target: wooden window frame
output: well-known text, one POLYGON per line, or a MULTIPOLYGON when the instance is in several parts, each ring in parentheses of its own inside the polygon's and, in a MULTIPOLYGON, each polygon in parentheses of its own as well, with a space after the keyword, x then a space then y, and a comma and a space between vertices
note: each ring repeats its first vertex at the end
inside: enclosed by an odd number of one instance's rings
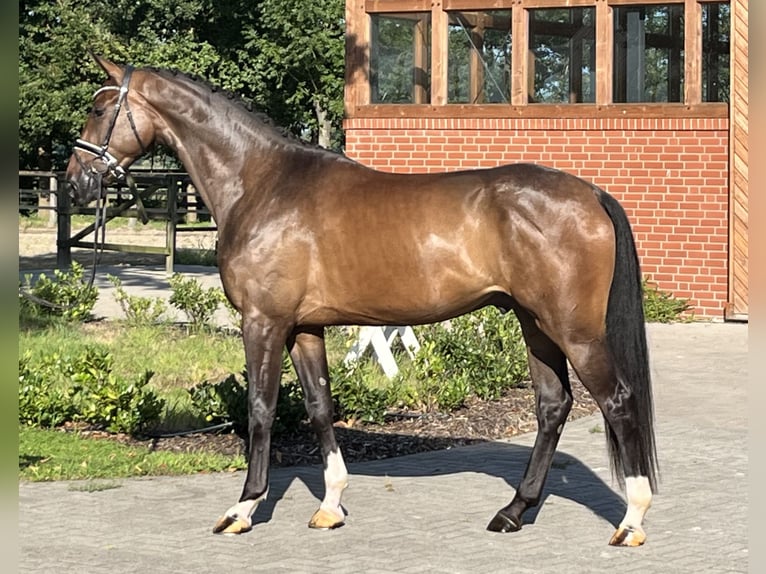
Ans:
POLYGON ((719 0, 363 0, 346 0, 346 65, 345 112, 347 118, 502 118, 506 117, 555 118, 615 117, 624 118, 729 118, 729 105, 724 102, 702 102, 702 4, 719 0), (684 88, 683 101, 679 103, 640 103, 618 104, 612 102, 613 55, 613 8, 620 5, 684 4, 684 88), (596 7, 596 103, 528 104, 528 31, 529 9, 570 7, 596 7), (512 10, 512 43, 511 102, 507 104, 447 104, 448 83, 448 12, 453 10, 476 11, 501 9, 512 10), (431 11, 431 98, 429 104, 371 104, 369 83, 370 17, 371 13, 420 12, 431 11))

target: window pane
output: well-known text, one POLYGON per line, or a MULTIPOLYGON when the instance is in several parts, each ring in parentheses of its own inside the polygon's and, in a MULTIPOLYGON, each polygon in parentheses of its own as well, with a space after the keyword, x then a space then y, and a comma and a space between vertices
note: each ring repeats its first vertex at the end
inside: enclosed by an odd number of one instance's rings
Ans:
POLYGON ((702 70, 702 101, 711 102, 729 102, 730 50, 729 46, 730 34, 730 4, 706 3, 702 5, 702 49, 703 53, 702 70))
POLYGON ((430 13, 420 13, 415 12, 396 14, 371 14, 372 30, 370 64, 371 100, 374 103, 428 103, 430 99, 430 13))
POLYGON ((511 45, 511 13, 508 9, 501 11, 459 12, 449 12, 448 77, 448 103, 506 103, 510 101, 511 45))
POLYGON ((682 102, 684 74, 684 4, 663 5, 620 6, 614 8, 614 102, 682 102))
POLYGON ((529 19, 529 46, 530 50, 529 89, 528 99, 530 103, 595 102, 595 7, 594 8, 540 9, 530 10, 529 19))

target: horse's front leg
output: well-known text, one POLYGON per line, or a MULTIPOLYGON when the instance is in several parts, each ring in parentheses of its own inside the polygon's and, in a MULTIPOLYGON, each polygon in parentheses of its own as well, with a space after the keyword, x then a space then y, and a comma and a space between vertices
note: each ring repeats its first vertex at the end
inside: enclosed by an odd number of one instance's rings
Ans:
POLYGON ((288 349, 303 389, 306 407, 310 420, 319 440, 324 466, 325 495, 320 507, 314 514, 309 522, 310 528, 327 529, 336 528, 344 524, 345 514, 341 505, 341 498, 348 481, 348 473, 340 449, 337 444, 333 427, 333 408, 326 355, 323 328, 308 330, 298 330, 288 339, 288 349))
POLYGON ((259 316, 243 317, 242 328, 248 378, 247 398, 248 402, 248 432, 249 439, 247 475, 242 494, 238 503, 228 509, 213 528, 213 533, 237 534, 249 531, 252 527, 252 516, 261 500, 267 496, 270 453, 271 429, 275 415, 281 375, 281 359, 290 325, 259 316))

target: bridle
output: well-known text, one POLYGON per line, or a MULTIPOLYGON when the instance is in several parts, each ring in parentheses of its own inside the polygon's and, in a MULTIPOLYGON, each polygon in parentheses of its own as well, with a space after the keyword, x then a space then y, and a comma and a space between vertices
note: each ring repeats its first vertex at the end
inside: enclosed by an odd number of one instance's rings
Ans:
POLYGON ((127 180, 129 175, 126 169, 119 164, 119 160, 108 151, 109 143, 121 109, 124 105, 129 123, 142 151, 142 155, 146 154, 147 150, 140 137, 127 99, 129 86, 133 71, 133 67, 129 65, 125 67, 125 72, 121 86, 103 86, 93 94, 94 99, 103 92, 115 90, 119 91, 107 132, 101 145, 94 144, 80 138, 76 139, 74 145, 75 152, 80 151, 88 153, 96 157, 87 166, 77 153, 74 154, 82 169, 92 175, 99 178, 107 174, 111 175, 119 181, 127 180))
MULTIPOLYGON (((127 64, 121 86, 103 86, 93 94, 94 99, 104 91, 119 90, 117 101, 114 106, 110 123, 102 144, 98 145, 79 138, 75 140, 73 153, 82 170, 97 180, 99 191, 95 213, 94 234, 94 251, 93 264, 87 288, 88 290, 93 286, 100 250, 102 253, 105 242, 105 232, 107 209, 105 191, 101 181, 104 175, 110 175, 118 181, 124 181, 128 186, 135 199, 139 216, 144 224, 149 221, 135 182, 131 175, 107 149, 121 109, 125 107, 127 119, 144 156, 148 152, 140 137, 127 98, 133 67, 127 64), (87 166, 78 153, 78 151, 93 154, 94 158, 87 166), (101 248, 99 248, 99 230, 101 230, 101 248)), ((35 296, 29 290, 19 287, 20 294, 38 304, 53 308, 68 308, 35 296)))

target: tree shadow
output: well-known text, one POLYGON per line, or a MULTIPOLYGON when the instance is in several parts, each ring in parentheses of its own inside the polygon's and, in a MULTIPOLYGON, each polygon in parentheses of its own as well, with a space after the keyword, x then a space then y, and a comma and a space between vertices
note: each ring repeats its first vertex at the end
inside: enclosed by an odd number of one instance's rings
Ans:
MULTIPOLYGON (((373 461, 347 464, 352 484, 354 475, 381 477, 431 477, 456 474, 467 472, 480 473, 504 480, 512 489, 507 493, 510 500, 523 476, 532 451, 531 447, 501 442, 454 439, 453 442, 459 446, 447 448, 443 445, 446 439, 440 438, 432 451, 373 461)), ((595 514, 617 527, 626 510, 625 500, 577 458, 557 450, 539 504, 525 513, 524 524, 533 524, 547 497, 553 495, 568 499, 588 508, 595 514)), ((270 521, 276 508, 295 479, 302 481, 319 502, 325 493, 321 465, 307 466, 284 467, 272 474, 268 498, 259 505, 253 517, 254 524, 270 521)), ((387 440, 393 441, 411 439, 403 435, 386 435, 387 440)))

